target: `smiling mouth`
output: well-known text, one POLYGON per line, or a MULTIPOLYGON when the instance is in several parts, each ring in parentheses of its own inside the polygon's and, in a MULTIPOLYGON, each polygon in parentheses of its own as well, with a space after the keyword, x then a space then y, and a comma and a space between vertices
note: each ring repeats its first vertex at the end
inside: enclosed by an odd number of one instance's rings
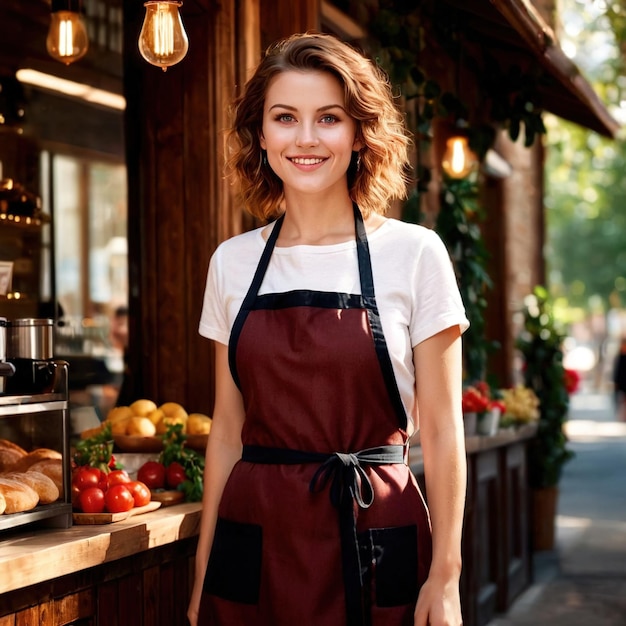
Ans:
POLYGON ((323 162, 327 159, 323 158, 300 158, 294 157, 296 158, 288 158, 292 163, 300 165, 315 165, 323 162))

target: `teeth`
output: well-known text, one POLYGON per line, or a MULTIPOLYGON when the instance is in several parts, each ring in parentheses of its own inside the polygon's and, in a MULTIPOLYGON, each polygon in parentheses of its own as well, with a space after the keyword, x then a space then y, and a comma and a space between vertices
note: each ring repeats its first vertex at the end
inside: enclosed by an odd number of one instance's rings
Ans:
POLYGON ((318 164, 324 161, 324 159, 318 158, 294 158, 290 159, 296 164, 305 165, 311 165, 318 164))

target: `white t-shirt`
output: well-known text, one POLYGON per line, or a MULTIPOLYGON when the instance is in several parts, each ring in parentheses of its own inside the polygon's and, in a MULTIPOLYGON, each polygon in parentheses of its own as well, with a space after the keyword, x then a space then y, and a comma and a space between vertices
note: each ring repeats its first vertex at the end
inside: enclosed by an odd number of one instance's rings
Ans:
MULTIPOLYGON (((368 238, 376 299, 386 340, 398 386, 411 425, 415 399, 415 376, 412 347, 445 329, 458 324, 463 332, 469 325, 463 306, 449 255, 440 237, 428 228, 388 218, 368 238)), ((199 334, 227 345, 231 329, 251 282, 266 242, 259 228, 234 237, 222 243, 215 252, 210 262, 199 329, 199 334)), ((361 294, 355 240, 331 245, 299 245, 288 247, 275 247, 258 294, 277 293, 300 289, 361 294)))

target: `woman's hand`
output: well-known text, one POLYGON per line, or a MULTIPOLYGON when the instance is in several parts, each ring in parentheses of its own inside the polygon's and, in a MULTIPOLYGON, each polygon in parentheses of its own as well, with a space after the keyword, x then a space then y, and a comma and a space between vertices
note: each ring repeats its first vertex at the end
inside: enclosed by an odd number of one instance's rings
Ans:
POLYGON ((419 594, 414 615, 414 626, 462 626, 462 620, 458 579, 453 579, 440 581, 430 577, 422 587, 419 594))

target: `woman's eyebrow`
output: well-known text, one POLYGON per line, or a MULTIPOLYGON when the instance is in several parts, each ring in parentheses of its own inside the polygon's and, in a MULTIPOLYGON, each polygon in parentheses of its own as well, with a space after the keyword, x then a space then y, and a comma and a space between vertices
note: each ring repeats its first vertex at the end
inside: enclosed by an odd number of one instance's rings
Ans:
MULTIPOLYGON (((298 111, 297 107, 284 104, 278 103, 269 107, 268 112, 275 108, 279 108, 284 109, 291 111, 298 111)), ((316 112, 323 112, 331 109, 338 108, 345 112, 345 108, 339 104, 332 104, 326 105, 318 108, 316 112)))

